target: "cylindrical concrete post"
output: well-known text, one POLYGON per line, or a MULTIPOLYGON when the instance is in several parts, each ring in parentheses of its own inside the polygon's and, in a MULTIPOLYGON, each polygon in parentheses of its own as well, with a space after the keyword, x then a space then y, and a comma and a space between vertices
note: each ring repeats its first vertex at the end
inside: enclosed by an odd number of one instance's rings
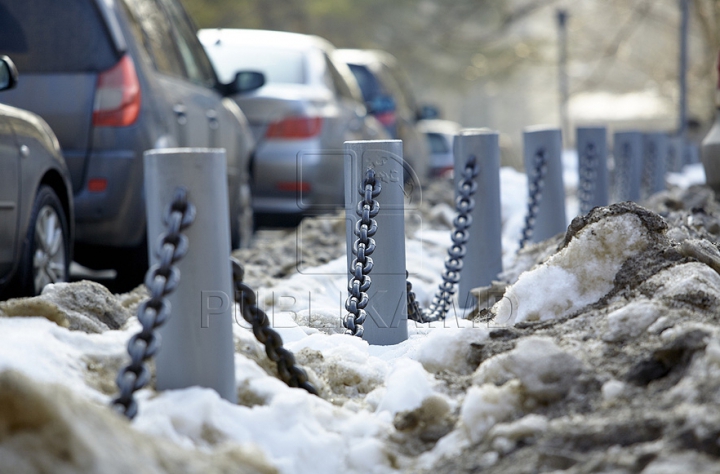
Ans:
POLYGON ((144 156, 144 181, 146 197, 149 257, 151 265, 159 260, 154 251, 158 237, 165 230, 163 216, 178 185, 188 189, 188 200, 197 207, 196 221, 184 232, 189 240, 188 254, 177 263, 181 275, 179 285, 168 297, 171 307, 171 316, 159 330, 161 337, 161 347, 156 357, 157 386, 159 390, 200 386, 214 389, 225 399, 236 402, 236 392, 234 370, 233 315, 233 293, 231 280, 230 243, 226 158, 224 149, 180 149, 148 150, 144 156))
POLYGON ((352 252, 353 244, 358 237, 353 234, 357 219, 356 208, 362 197, 360 191, 368 168, 373 168, 382 188, 380 195, 376 198, 380 205, 380 212, 375 218, 379 227, 374 237, 376 248, 372 256, 374 267, 370 274, 372 283, 368 292, 369 300, 363 338, 371 344, 378 345, 396 344, 408 339, 404 215, 403 170, 402 140, 378 140, 374 141, 345 141, 345 200, 348 259, 348 269, 353 258, 352 252))
POLYGON ((613 179, 614 197, 616 201, 639 201, 641 197, 642 176, 643 166, 643 137, 641 132, 633 131, 625 131, 623 132, 615 132, 614 137, 613 151, 614 165, 613 179))
POLYGON ((499 133, 484 129, 464 129, 454 138, 454 179, 457 199, 458 195, 457 188, 469 159, 473 156, 479 171, 476 179, 478 187, 474 195, 475 206, 471 215, 472 219, 463 267, 459 275, 458 303, 461 309, 475 306, 475 298, 470 294, 470 290, 482 286, 489 286, 502 270, 502 231, 499 170, 500 164, 499 133))
POLYGON ((609 204, 608 187, 607 144, 607 132, 605 127, 576 127, 576 142, 578 158, 578 170, 579 174, 578 189, 578 195, 581 215, 586 215, 593 207, 604 206, 609 204))
POLYGON ((541 126, 527 127, 523 132, 524 142, 524 162, 529 183, 539 180, 540 198, 531 238, 531 242, 540 242, 565 231, 567 226, 565 204, 565 195, 563 179, 562 154, 562 138, 560 129, 541 126), (541 170, 537 169, 537 163, 544 162, 544 175, 540 177, 541 170))
POLYGON ((653 132, 644 134, 643 182, 644 198, 666 189, 665 175, 667 170, 668 141, 667 134, 660 132, 653 132))

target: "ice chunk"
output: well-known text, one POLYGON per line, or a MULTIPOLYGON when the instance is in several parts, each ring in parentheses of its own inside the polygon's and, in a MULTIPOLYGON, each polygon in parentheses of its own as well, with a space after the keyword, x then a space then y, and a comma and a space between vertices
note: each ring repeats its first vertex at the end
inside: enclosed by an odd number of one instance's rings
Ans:
POLYGON ((648 300, 634 301, 619 309, 612 312, 607 316, 608 328, 603 336, 603 340, 610 342, 616 342, 638 337, 661 315, 664 310, 661 304, 648 300))

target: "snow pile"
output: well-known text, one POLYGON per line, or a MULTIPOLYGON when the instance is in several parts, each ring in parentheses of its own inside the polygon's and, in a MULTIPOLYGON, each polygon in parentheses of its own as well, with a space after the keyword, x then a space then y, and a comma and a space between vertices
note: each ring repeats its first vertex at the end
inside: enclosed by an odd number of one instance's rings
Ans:
MULTIPOLYGON (((198 387, 157 393, 152 386, 139 392, 139 415, 130 425, 107 408, 116 391, 113 378, 127 359, 124 346, 140 325, 132 314, 143 294, 111 295, 85 282, 50 286, 41 297, 0 302, 0 460, 18 472, 274 472, 290 473, 495 472, 715 472, 720 454, 720 327, 720 252, 714 244, 720 237, 720 222, 712 194, 703 188, 672 190, 652 199, 654 213, 633 204, 616 204, 574 220, 565 236, 524 249, 517 260, 511 258, 524 211, 524 195, 509 187, 523 181, 517 172, 503 171, 504 236, 508 267, 508 293, 490 310, 494 320, 481 311, 471 321, 454 314, 444 323, 408 324, 408 341, 383 348, 343 334, 340 324, 346 288, 344 244, 344 223, 339 234, 328 222, 306 222, 304 238, 310 248, 300 250, 289 236, 261 243, 263 249, 245 263, 247 273, 261 283, 258 300, 320 394, 320 398, 286 386, 277 378, 277 369, 245 324, 233 325, 238 405, 229 404, 212 391, 198 387), (298 272, 296 255, 306 259, 298 272)), ((447 243, 443 193, 439 191, 420 206, 424 228, 411 230, 407 246, 408 266, 419 299, 425 305, 437 286, 447 243)))
MULTIPOLYGON (((647 232, 648 213, 635 205, 624 203, 605 208, 596 209, 586 217, 577 219, 570 228, 574 234, 562 249, 533 271, 522 274, 497 305, 495 323, 509 325, 527 321, 542 321, 565 316, 597 301, 613 288, 613 281, 622 264, 645 249, 656 236, 647 232)), ((665 225, 659 221, 650 224, 660 228, 665 225)))

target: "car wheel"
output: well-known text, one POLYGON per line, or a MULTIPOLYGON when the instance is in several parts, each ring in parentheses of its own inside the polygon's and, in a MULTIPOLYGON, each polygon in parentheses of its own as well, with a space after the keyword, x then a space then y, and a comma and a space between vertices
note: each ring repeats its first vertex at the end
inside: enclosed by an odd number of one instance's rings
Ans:
POLYGON ((19 278, 19 291, 25 295, 38 295, 47 284, 68 281, 70 258, 69 226, 61 202, 51 187, 44 185, 39 188, 34 202, 24 243, 19 278))
POLYGON ((252 206, 252 201, 250 187, 246 182, 239 186, 239 192, 237 209, 233 214, 233 218, 231 224, 231 239, 232 249, 243 248, 249 247, 255 230, 254 223, 254 216, 252 206))

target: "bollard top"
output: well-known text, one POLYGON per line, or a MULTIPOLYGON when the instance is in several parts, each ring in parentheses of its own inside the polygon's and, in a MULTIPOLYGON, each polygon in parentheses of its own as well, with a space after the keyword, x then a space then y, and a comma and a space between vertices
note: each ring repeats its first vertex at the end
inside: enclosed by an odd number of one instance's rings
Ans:
POLYGON ((486 127, 480 128, 464 128, 460 130, 457 134, 459 136, 488 135, 497 135, 499 132, 486 127))
POLYGON ((550 125, 546 125, 540 124, 542 125, 534 125, 523 128, 523 132, 527 133, 544 132, 552 131, 560 133, 561 131, 560 127, 550 125))
POLYGON ((226 152, 225 148, 200 148, 180 147, 175 148, 163 148, 146 150, 143 154, 145 156, 161 155, 184 154, 225 154, 226 152))
POLYGON ((639 135, 643 135, 641 134, 643 133, 638 130, 623 130, 619 131, 615 131, 614 134, 616 136, 626 136, 639 135))
POLYGON ((587 125, 583 126, 577 126, 575 131, 592 132, 605 132, 607 131, 607 127, 602 125, 587 125))
POLYGON ((398 143, 402 143, 402 140, 398 139, 387 139, 385 140, 357 140, 345 141, 344 144, 380 144, 387 143, 391 144, 398 143))

